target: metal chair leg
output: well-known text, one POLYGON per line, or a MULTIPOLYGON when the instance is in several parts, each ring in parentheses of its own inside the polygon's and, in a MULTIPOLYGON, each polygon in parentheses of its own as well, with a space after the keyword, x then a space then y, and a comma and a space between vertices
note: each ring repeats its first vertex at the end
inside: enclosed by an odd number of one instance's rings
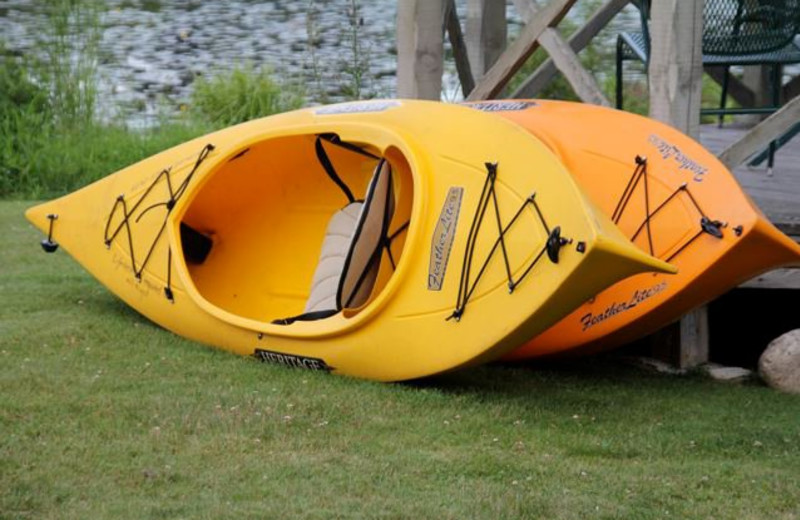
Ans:
POLYGON ((623 59, 622 57, 624 41, 618 35, 616 49, 616 109, 623 110, 623 87, 622 83, 623 79, 623 73, 622 69, 623 65, 623 59))
MULTIPOLYGON (((724 66, 724 71, 720 104, 720 110, 724 111, 726 107, 726 100, 729 86, 730 72, 730 66, 724 66)), ((718 117, 718 128, 722 128, 724 120, 724 113, 721 112, 718 117)))
MULTIPOLYGON (((781 65, 775 64, 772 68, 772 76, 771 80, 772 86, 772 104, 777 110, 780 106, 781 78, 782 74, 781 65)), ((769 152, 767 169, 771 174, 774 164, 775 153, 777 149, 776 141, 774 140, 769 143, 769 152)))

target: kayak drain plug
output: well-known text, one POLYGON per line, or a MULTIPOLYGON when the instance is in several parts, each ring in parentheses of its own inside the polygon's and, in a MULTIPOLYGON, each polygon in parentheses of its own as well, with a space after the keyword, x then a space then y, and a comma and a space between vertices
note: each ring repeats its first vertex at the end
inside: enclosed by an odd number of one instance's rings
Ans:
POLYGON ((52 238, 54 222, 59 216, 56 214, 48 214, 47 217, 49 220, 49 226, 48 237, 41 241, 41 245, 44 251, 48 253, 53 253, 58 249, 59 245, 52 238))

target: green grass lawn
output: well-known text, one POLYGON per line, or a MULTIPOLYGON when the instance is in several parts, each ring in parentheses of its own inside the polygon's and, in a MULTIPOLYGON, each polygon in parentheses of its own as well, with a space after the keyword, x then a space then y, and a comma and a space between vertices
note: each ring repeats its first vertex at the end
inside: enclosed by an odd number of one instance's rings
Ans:
POLYGON ((800 519, 800 397, 783 395, 761 386, 728 386, 700 378, 652 375, 607 359, 590 359, 560 367, 488 366, 410 384, 381 384, 267 365, 195 344, 158 328, 118 301, 61 251, 46 256, 37 245, 42 237, 21 216, 28 203, 0 201, 0 518, 48 519, 273 518, 537 518, 560 519, 607 518, 800 519))

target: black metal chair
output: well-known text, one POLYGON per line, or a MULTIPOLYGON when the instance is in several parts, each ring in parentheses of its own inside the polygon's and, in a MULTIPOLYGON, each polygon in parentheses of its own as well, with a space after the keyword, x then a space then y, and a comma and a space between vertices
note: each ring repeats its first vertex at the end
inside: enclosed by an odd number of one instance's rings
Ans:
MULTIPOLYGON (((701 109, 701 115, 718 115, 721 126, 724 114, 767 114, 776 111, 780 105, 782 67, 787 64, 800 63, 800 48, 794 41, 800 27, 800 0, 705 0, 703 14, 702 61, 704 66, 724 66, 720 107, 701 109), (765 65, 770 67, 771 106, 732 108, 726 107, 731 66, 744 66, 748 65, 765 65)), ((638 0, 641 16, 641 32, 620 33, 617 40, 616 71, 616 107, 623 109, 623 61, 635 59, 649 65, 650 47, 649 22, 651 0, 638 0)), ((768 154, 769 168, 773 167, 776 145, 773 141, 768 154)))

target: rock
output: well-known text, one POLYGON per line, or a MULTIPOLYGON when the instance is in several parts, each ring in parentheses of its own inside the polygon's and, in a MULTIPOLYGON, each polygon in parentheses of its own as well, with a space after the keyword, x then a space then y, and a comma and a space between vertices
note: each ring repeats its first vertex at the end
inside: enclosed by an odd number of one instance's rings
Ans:
POLYGON ((773 340, 761 356, 759 362, 759 372, 761 376, 768 385, 778 390, 790 393, 800 394, 800 329, 795 329, 773 340))
POLYGON ((731 383, 743 383, 752 380, 754 376, 754 371, 741 367, 725 366, 714 364, 708 364, 703 367, 703 369, 708 376, 717 381, 731 383))
POLYGON ((641 356, 624 356, 620 360, 637 367, 652 372, 671 375, 686 375, 686 370, 678 368, 670 364, 653 358, 641 356))

